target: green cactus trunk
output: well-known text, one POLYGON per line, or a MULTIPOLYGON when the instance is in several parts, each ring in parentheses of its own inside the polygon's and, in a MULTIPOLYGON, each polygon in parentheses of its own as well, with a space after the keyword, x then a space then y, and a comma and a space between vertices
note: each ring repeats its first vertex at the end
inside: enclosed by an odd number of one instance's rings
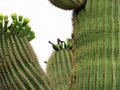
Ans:
POLYGON ((75 50, 74 55, 75 57, 74 72, 71 77, 71 83, 69 90, 119 90, 120 88, 120 0, 87 0, 85 7, 78 11, 79 10, 74 10, 73 17, 74 37, 74 42, 75 50))
POLYGON ((69 90, 119 90, 120 88, 120 0, 64 0, 66 1, 60 0, 58 4, 58 0, 50 0, 54 5, 60 8, 65 9, 74 9, 73 14, 73 32, 74 50, 73 54, 75 62, 73 67, 73 72, 71 75, 69 90), (77 9, 76 7, 70 7, 70 5, 74 5, 72 4, 77 5, 77 9), (78 5, 77 3, 73 2, 78 2, 78 5), (65 7, 60 7, 63 6, 65 7))
MULTIPOLYGON (((6 27, 2 28, 4 29, 0 28, 0 90, 54 90, 51 83, 48 79, 47 77, 40 66, 37 59, 35 54, 29 42, 30 38, 28 38, 28 36, 25 35, 24 37, 23 32, 20 34, 21 33, 16 34, 16 31, 10 29, 10 33, 6 31, 9 31, 4 28, 6 27), (12 32, 14 31, 15 33, 12 32)), ((31 37, 29 34, 28 32, 29 37, 31 37)), ((9 29, 7 26, 6 28, 9 29)))
POLYGON ((47 76, 50 78, 53 83, 55 90, 68 90, 68 84, 70 77, 71 70, 72 66, 72 62, 73 58, 71 50, 65 49, 58 51, 53 51, 53 52, 50 57, 47 64, 47 76))

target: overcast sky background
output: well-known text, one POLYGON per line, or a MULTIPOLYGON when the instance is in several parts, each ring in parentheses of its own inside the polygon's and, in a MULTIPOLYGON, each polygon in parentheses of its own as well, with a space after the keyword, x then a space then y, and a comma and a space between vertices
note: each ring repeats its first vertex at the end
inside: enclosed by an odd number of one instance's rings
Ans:
POLYGON ((68 11, 60 9, 54 6, 47 0, 0 0, 0 13, 2 13, 9 16, 13 13, 15 12, 19 15, 24 15, 22 16, 30 18, 30 23, 29 23, 36 35, 36 38, 30 42, 38 58, 39 62, 41 66, 45 71, 46 67, 46 63, 45 65, 44 61, 47 61, 53 50, 51 46, 48 42, 49 40, 53 42, 53 43, 57 43, 56 40, 58 38, 63 39, 61 40, 66 40, 66 38, 71 37, 72 29, 72 21, 71 19, 72 15, 72 11, 68 11))

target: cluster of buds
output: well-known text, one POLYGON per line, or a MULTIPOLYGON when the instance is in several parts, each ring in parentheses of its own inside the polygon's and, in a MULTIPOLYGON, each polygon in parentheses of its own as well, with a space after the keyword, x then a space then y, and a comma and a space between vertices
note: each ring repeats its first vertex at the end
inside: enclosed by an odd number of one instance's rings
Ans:
POLYGON ((68 38, 67 38, 66 42, 61 40, 58 38, 57 40, 57 44, 55 44, 50 41, 49 40, 50 45, 51 43, 53 48, 55 51, 64 50, 62 49, 67 49, 71 50, 72 48, 72 40, 68 38))
POLYGON ((30 41, 35 38, 35 34, 34 33, 31 29, 31 28, 28 24, 30 20, 31 19, 25 18, 24 19, 22 15, 18 16, 16 15, 18 14, 14 13, 11 15, 12 21, 10 25, 8 25, 9 23, 8 17, 6 14, 5 16, 2 14, 0 14, 0 34, 4 34, 2 33, 10 35, 15 35, 20 36, 18 35, 26 36, 27 36, 27 37, 29 40, 30 41))

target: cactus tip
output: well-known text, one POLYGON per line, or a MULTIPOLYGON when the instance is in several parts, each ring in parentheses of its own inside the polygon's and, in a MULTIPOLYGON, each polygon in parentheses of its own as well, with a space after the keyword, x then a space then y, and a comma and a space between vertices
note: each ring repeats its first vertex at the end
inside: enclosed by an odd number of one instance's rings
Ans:
POLYGON ((3 16, 4 17, 2 13, 0 13, 0 20, 3 20, 3 16))
POLYGON ((24 18, 23 22, 23 26, 27 25, 30 21, 30 19, 28 18, 24 18))
POLYGON ((18 18, 20 22, 23 20, 23 16, 21 14, 18 18))
POLYGON ((12 19, 15 20, 17 19, 17 14, 16 13, 12 13, 11 16, 12 19))

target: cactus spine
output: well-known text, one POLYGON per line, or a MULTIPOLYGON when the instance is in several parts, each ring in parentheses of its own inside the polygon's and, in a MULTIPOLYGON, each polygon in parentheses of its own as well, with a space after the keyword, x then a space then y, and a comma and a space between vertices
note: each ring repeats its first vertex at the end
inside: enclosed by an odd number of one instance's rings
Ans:
MULTIPOLYGON (((73 54, 74 54, 75 62, 73 72, 71 76, 69 90, 119 90, 120 88, 120 62, 119 64, 120 56, 120 49, 119 51, 120 45, 120 32, 120 5, 120 0, 84 0, 86 1, 84 5, 80 8, 78 9, 74 8, 73 15, 73 29, 74 39, 73 37, 75 50, 73 54)), ((59 1, 61 5, 63 4, 63 0, 59 1)), ((67 0, 69 4, 72 0, 67 0)), ((57 0, 54 0, 54 5, 55 1, 57 4, 57 0)), ((73 0, 77 2, 79 0, 73 0)), ((55 4, 55 5, 59 7, 60 6, 55 4)), ((53 1, 53 0, 49 0, 52 1, 53 1)))
POLYGON ((33 32, 28 24, 29 23, 29 19, 28 18, 24 18, 24 20, 22 16, 19 16, 19 19, 15 13, 11 15, 13 21, 12 22, 10 26, 6 25, 8 24, 8 17, 1 14, 0 15, 0 90, 53 90, 53 88, 50 82, 45 74, 41 68, 33 51, 31 46, 29 42, 31 40, 35 37, 34 32, 33 32))
MULTIPOLYGON (((51 80, 53 83, 55 90, 68 90, 68 84, 70 77, 71 70, 72 66, 72 62, 73 58, 72 53, 70 49, 71 48, 67 48, 60 45, 58 45, 62 43, 60 43, 56 45, 59 46, 61 49, 62 47, 62 49, 58 51, 58 49, 56 52, 56 49, 54 50, 49 59, 47 63, 47 75, 51 80)), ((58 39, 58 41, 62 41, 60 40, 58 39)), ((67 42, 66 44, 68 45, 67 42)))

